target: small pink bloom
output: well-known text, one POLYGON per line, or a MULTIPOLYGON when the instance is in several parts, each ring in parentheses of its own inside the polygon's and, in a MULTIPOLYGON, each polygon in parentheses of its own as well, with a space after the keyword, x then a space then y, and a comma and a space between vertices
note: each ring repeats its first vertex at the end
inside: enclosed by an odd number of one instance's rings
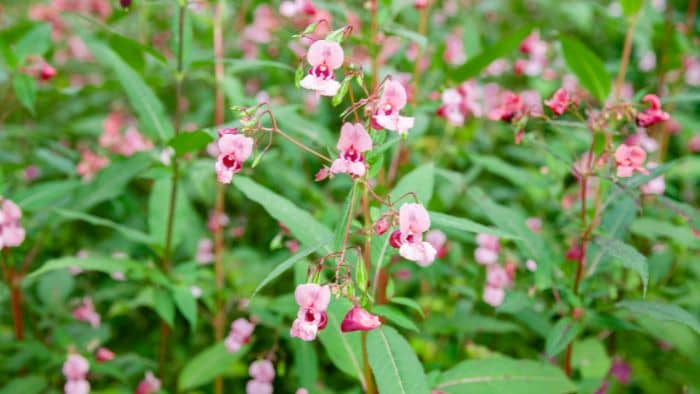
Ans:
MULTIPOLYGON (((665 191, 665 180, 663 176, 658 177, 654 178, 645 184, 640 186, 640 189, 643 194, 650 195, 663 195, 665 191)), ((659 164, 652 162, 648 162, 648 168, 651 169, 656 168, 659 164)))
POLYGON ((325 312, 330 301, 330 288, 327 286, 321 286, 317 284, 309 283, 298 285, 295 291, 295 299, 298 305, 302 308, 312 309, 317 312, 325 312))
POLYGON ((275 370, 273 364, 268 360, 259 360, 252 363, 249 368, 249 373, 251 377, 258 381, 271 383, 275 377, 275 370))
POLYGON ((489 118, 493 120, 500 120, 508 123, 519 120, 525 113, 525 108, 521 97, 510 91, 505 91, 500 98, 500 104, 491 111, 489 113, 489 118))
POLYGON ((73 310, 72 314, 77 320, 89 323, 93 328, 99 327, 101 319, 99 314, 95 311, 93 303, 91 297, 86 297, 82 299, 80 304, 73 310))
POLYGON ((457 66, 466 63, 466 55, 464 51, 462 36, 461 32, 458 28, 457 30, 447 36, 445 40, 445 50, 443 54, 443 58, 448 65, 457 66))
POLYGON ((40 176, 40 170, 38 166, 34 165, 30 165, 25 168, 23 174, 24 179, 28 182, 30 182, 36 179, 40 176))
POLYGON ((610 368, 610 374, 621 383, 625 385, 629 384, 631 375, 631 368, 629 364, 623 360, 616 357, 613 361, 612 365, 610 368))
POLYGON ((536 233, 540 233, 542 229, 542 221, 540 218, 536 217, 531 217, 526 220, 526 224, 528 228, 532 231, 536 233))
POLYGON ((386 217, 382 216, 375 223, 373 227, 374 232, 378 235, 382 235, 386 233, 389 229, 390 225, 386 217))
POLYGON ((643 97, 642 101, 647 102, 649 106, 645 111, 637 113, 636 122, 639 127, 649 127, 660 122, 666 121, 670 119, 670 115, 662 110, 659 97, 653 94, 648 94, 643 97))
POLYGON ((565 257, 568 260, 574 261, 578 261, 582 256, 583 255, 583 251, 581 247, 577 244, 573 243, 566 252, 565 257))
POLYGON ((298 388, 296 392, 294 393, 297 394, 309 394, 308 390, 304 388, 298 388))
POLYGON ((64 386, 64 394, 90 394, 90 385, 88 381, 83 379, 77 380, 68 380, 64 386))
POLYGON ((498 252, 495 252, 494 250, 482 247, 480 247, 474 250, 474 257, 476 261, 480 264, 485 265, 490 265, 496 263, 498 260, 498 252))
POLYGON ((646 175, 649 173, 647 169, 642 166, 646 158, 646 152, 641 148, 637 146, 630 146, 622 143, 615 151, 615 157, 617 164, 617 175, 620 177, 631 177, 635 171, 639 172, 646 175))
POLYGON ((284 244, 290 252, 294 254, 298 252, 299 248, 299 244, 297 240, 286 240, 284 244))
POLYGON ((21 209, 12 200, 0 198, 0 249, 19 246, 25 240, 25 231, 20 222, 22 216, 21 209))
POLYGON ((310 283, 297 286, 295 293, 295 298, 297 303, 300 307, 296 318, 290 331, 290 335, 306 341, 314 340, 318 332, 326 327, 327 323, 327 317, 326 310, 330 301, 330 287, 310 283))
POLYGON ((80 380, 85 378, 89 369, 89 364, 87 360, 82 356, 78 354, 70 354, 67 358, 62 367, 62 371, 67 380, 80 380))
POLYGON ((375 129, 379 129, 384 128, 388 130, 395 131, 401 134, 405 134, 414 124, 414 118, 401 116, 398 112, 405 107, 407 100, 407 94, 403 84, 396 80, 387 80, 384 84, 381 96, 375 108, 375 112, 372 118, 372 124, 375 129))
MULTIPOLYGON (((414 7, 419 10, 422 9, 426 8, 428 4, 428 0, 415 0, 414 3, 414 7)), ((299 394, 298 392, 297 394, 299 394)))
POLYGON ((503 288, 509 286, 511 282, 509 275, 503 267, 497 264, 491 264, 487 266, 487 286, 492 287, 499 288, 503 288))
POLYGON ((228 184, 231 182, 233 175, 241 170, 243 162, 249 158, 253 150, 254 140, 241 134, 223 134, 218 141, 219 155, 215 167, 217 174, 217 180, 221 183, 228 184))
POLYGON ((476 240, 477 244, 481 247, 491 250, 495 252, 500 252, 500 244, 499 239, 496 235, 482 233, 477 235, 476 240))
POLYGON ((311 67, 308 74, 299 82, 303 88, 315 91, 324 96, 335 96, 341 84, 335 81, 334 70, 342 66, 344 59, 344 53, 342 48, 338 43, 325 40, 318 40, 311 45, 307 53, 307 59, 311 67))
POLYGON ((105 347, 101 347, 99 348, 98 348, 95 354, 96 361, 100 362, 104 362, 113 360, 115 356, 114 353, 107 348, 105 347))
POLYGON ((691 152, 695 153, 700 152, 700 135, 696 135, 692 137, 688 143, 688 148, 691 152))
POLYGON ((210 212, 207 224, 208 231, 214 232, 220 227, 224 227, 229 224, 230 221, 229 216, 222 212, 217 214, 217 211, 212 210, 210 212))
POLYGON ((212 263, 214 259, 213 248, 213 242, 209 239, 204 238, 199 240, 195 259, 197 263, 203 265, 212 263))
POLYGON ((328 167, 324 166, 316 173, 314 178, 315 182, 319 182, 325 180, 330 175, 331 171, 332 170, 328 167))
POLYGON ((652 71, 656 66, 656 61, 657 61, 655 53, 652 51, 648 51, 642 55, 638 62, 638 66, 639 70, 645 72, 652 71))
POLYGON ((406 203, 401 206, 399 213, 399 224, 401 233, 403 237, 412 237, 421 236, 423 232, 427 231, 430 226, 430 218, 427 211, 421 204, 413 203, 406 203))
POLYGON ((437 252, 437 258, 444 258, 447 253, 447 238, 445 234, 440 230, 435 229, 430 231, 426 235, 426 241, 432 245, 437 252))
POLYGON ((255 327, 253 323, 244 318, 239 318, 232 322, 230 332, 225 341, 225 345, 230 353, 236 353, 243 345, 249 342, 255 327))
POLYGON ((437 256, 437 251, 430 243, 421 241, 416 241, 412 242, 406 242, 402 244, 399 250, 400 255, 408 260, 414 261, 419 265, 424 267, 432 264, 437 256))
POLYGON ((389 243, 391 247, 396 249, 400 248, 402 243, 401 234, 400 230, 395 230, 395 231, 391 233, 389 239, 389 243))
POLYGON ((109 159, 94 153, 84 148, 81 152, 81 156, 82 160, 78 164, 76 168, 77 173, 81 176, 83 181, 90 181, 95 175, 98 172, 109 164, 109 159))
POLYGON ((505 290, 502 288, 498 288, 487 286, 484 290, 483 294, 483 298, 484 302, 485 302, 493 307, 497 307, 501 305, 505 298, 505 290))
POLYGON ((344 123, 341 129, 341 134, 337 146, 339 153, 339 158, 334 161, 330 169, 332 174, 345 173, 350 174, 353 178, 364 176, 367 167, 365 160, 364 153, 372 148, 372 140, 370 136, 364 128, 361 123, 344 123))
POLYGON ((537 270, 537 264, 534 260, 530 259, 529 258, 526 262, 526 267, 529 271, 534 272, 537 270))
POLYGON ((341 324, 341 332, 362 331, 370 331, 380 326, 381 322, 379 317, 369 312, 357 305, 354 305, 346 315, 341 324))
POLYGON ((554 94, 551 99, 545 101, 545 105, 550 108, 555 115, 559 116, 563 114, 571 103, 571 99, 566 89, 560 88, 554 94))
POLYGON ((154 375, 151 371, 147 371, 142 381, 138 385, 135 391, 135 394, 153 394, 161 389, 161 381, 157 378, 154 375))
POLYGON ((249 380, 246 385, 246 394, 273 394, 273 385, 268 382, 263 382, 256 380, 249 380))
POLYGON ((43 63, 40 70, 39 76, 42 81, 47 81, 52 79, 56 74, 56 69, 50 65, 46 63, 43 63))

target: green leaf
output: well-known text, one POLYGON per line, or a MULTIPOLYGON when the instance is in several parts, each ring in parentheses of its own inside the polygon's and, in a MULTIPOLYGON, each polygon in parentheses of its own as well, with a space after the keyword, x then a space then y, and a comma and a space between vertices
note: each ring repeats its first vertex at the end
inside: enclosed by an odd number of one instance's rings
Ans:
POLYGON ((318 379, 319 365, 318 357, 316 351, 314 342, 310 342, 302 341, 292 338, 292 344, 294 351, 294 363, 299 382, 298 387, 315 387, 318 379))
POLYGON ((678 226, 666 221, 659 220, 654 218, 646 217, 642 217, 633 221, 630 227, 630 231, 635 235, 655 241, 661 238, 666 238, 671 242, 676 244, 695 249, 700 248, 700 244, 689 226, 678 226))
POLYGON ((332 247, 334 251, 341 251, 343 244, 345 236, 345 232, 348 225, 348 217, 350 214, 350 210, 353 209, 356 204, 358 187, 357 183, 353 183, 353 185, 345 200, 341 214, 340 219, 336 226, 334 242, 332 247))
POLYGON ((384 317, 393 323, 405 329, 411 330, 415 332, 419 332, 418 328, 413 321, 396 308, 386 305, 377 305, 372 308, 372 313, 384 317))
POLYGON ((230 353, 226 348, 222 341, 204 350, 190 359, 184 367, 179 375, 177 383, 179 391, 187 391, 211 382, 216 378, 231 372, 239 359, 249 351, 251 345, 245 345, 235 353, 230 353))
POLYGON ((344 97, 347 93, 350 85, 351 77, 352 76, 347 76, 349 77, 345 77, 337 93, 332 99, 332 105, 334 106, 338 106, 342 101, 344 97))
POLYGON ((694 315, 676 305, 657 302, 630 300, 617 302, 616 307, 626 309, 631 312, 633 316, 640 315, 645 315, 656 320, 663 321, 671 321, 683 324, 689 327, 700 335, 700 320, 694 315))
POLYGON ((129 240, 149 245, 155 241, 149 235, 139 230, 128 227, 109 220, 88 214, 76 211, 60 209, 56 209, 55 212, 59 215, 66 218, 71 219, 84 221, 94 225, 112 228, 120 233, 129 240))
POLYGON ((527 360, 518 360, 498 357, 480 360, 466 360, 440 375, 436 388, 451 394, 492 394, 496 393, 523 394, 537 393, 542 394, 559 394, 572 392, 576 390, 576 386, 570 381, 559 368, 546 363, 527 360))
POLYGON ((274 218, 284 224, 290 231, 302 244, 309 245, 316 245, 327 241, 333 237, 333 233, 325 226, 317 221, 307 212, 299 208, 289 200, 256 183, 247 177, 237 176, 234 179, 234 185, 246 195, 250 199, 262 205, 265 210, 274 218))
POLYGON ((37 286, 37 295, 43 304, 50 307, 59 307, 64 304, 64 303, 74 288, 75 284, 74 276, 67 270, 55 270, 57 271, 52 271, 40 277, 37 286))
POLYGON ((408 307, 414 310, 424 317, 424 312, 420 305, 414 300, 410 298, 402 297, 394 297, 390 299, 390 302, 408 307))
POLYGON ((495 174, 499 175, 507 179, 517 186, 525 188, 534 187, 538 187, 542 188, 548 185, 547 179, 537 173, 523 169, 523 168, 514 166, 494 156, 484 156, 472 154, 469 158, 476 164, 495 174))
POLYGON ((361 332, 342 333, 340 330, 340 325, 346 313, 348 312, 352 305, 347 299, 342 298, 337 300, 332 300, 327 310, 328 323, 325 329, 319 332, 318 336, 325 349, 330 359, 336 367, 348 375, 358 379, 362 382, 363 387, 365 386, 362 367, 361 340, 361 332))
POLYGON ((196 327, 197 319, 197 302, 189 288, 185 287, 177 287, 172 290, 172 294, 175 304, 193 329, 196 327))
POLYGON ((9 381, 0 389, 0 394, 15 394, 19 393, 24 394, 38 394, 43 393, 48 383, 44 377, 37 375, 30 375, 27 376, 16 378, 9 381))
POLYGON ((558 321, 550 331, 550 332, 546 339, 545 351, 549 357, 553 357, 557 355, 566 348, 569 343, 576 337, 581 330, 581 326, 578 322, 574 321, 569 317, 564 317, 558 321))
POLYGON ((300 63, 296 70, 295 71, 294 83, 296 88, 298 89, 301 87, 299 82, 303 79, 305 72, 303 63, 300 63))
POLYGON ((646 257, 641 254, 633 247, 617 239, 606 238, 601 236, 595 239, 595 243, 600 246, 603 253, 621 262, 624 267, 631 269, 638 273, 642 280, 643 284, 643 292, 646 294, 648 283, 648 266, 646 257))
POLYGON ((492 62, 499 58, 506 57, 518 48, 523 39, 529 34, 531 28, 525 28, 514 33, 500 40, 496 44, 483 49, 481 52, 466 63, 450 73, 451 79, 458 81, 470 79, 480 74, 482 70, 489 66, 492 62))
POLYGON ((171 139, 168 145, 174 149, 177 156, 181 156, 186 153, 199 151, 207 146, 214 138, 207 132, 199 130, 200 131, 184 132, 171 139))
POLYGON ((607 355, 605 347, 601 340, 592 337, 581 341, 574 342, 572 354, 572 365, 579 370, 584 379, 603 379, 608 373, 611 363, 610 357, 607 355))
POLYGON ((67 179, 69 180, 53 181, 38 183, 28 188, 18 192, 15 196, 16 203, 25 211, 34 212, 43 209, 57 206, 61 201, 71 200, 72 195, 74 190, 82 186, 82 181, 75 179, 67 179))
MULTIPOLYGON (((172 180, 168 178, 164 178, 156 181, 153 185, 149 201, 149 213, 148 220, 150 236, 157 245, 164 246, 165 242, 171 194, 172 180)), ((191 225, 186 218, 192 210, 182 188, 177 193, 174 213, 176 213, 174 218, 172 234, 172 246, 175 247, 182 241, 191 230, 191 225)))
POLYGON ((22 105, 33 114, 35 113, 34 105, 37 91, 37 87, 35 79, 28 75, 21 73, 15 73, 12 78, 12 84, 15 95, 22 105))
POLYGON ((274 280, 287 270, 295 265, 295 263, 305 258, 314 252, 326 245, 330 242, 330 237, 329 237, 315 244, 306 247, 300 250, 300 251, 279 264, 269 273, 257 287, 251 296, 252 299, 261 289, 274 280))
POLYGON ((137 262, 128 259, 93 256, 81 258, 69 256, 50 260, 46 262, 39 268, 28 275, 25 280, 30 282, 39 276, 48 272, 60 269, 66 269, 70 267, 76 267, 85 270, 89 270, 107 273, 123 272, 127 277, 132 273, 139 273, 143 272, 143 266, 137 262))
POLYGON ((93 39, 87 39, 86 42, 95 59, 103 65, 112 69, 126 94, 132 107, 136 112, 143 127, 142 129, 149 137, 163 141, 170 139, 174 134, 172 126, 161 103, 151 89, 144 81, 139 74, 132 69, 125 61, 110 48, 101 42, 93 39))
POLYGON ((628 18, 637 14, 641 8, 643 4, 643 0, 621 0, 621 3, 624 15, 628 18))
POLYGON ((113 199, 124 194, 124 190, 129 182, 135 177, 143 172, 151 163, 151 159, 145 154, 137 154, 125 159, 117 161, 111 164, 106 168, 99 172, 93 181, 87 184, 83 185, 78 194, 78 200, 72 208, 78 210, 86 210, 101 202, 113 199))
POLYGON ((568 67, 575 75, 580 83, 584 87, 596 98, 601 102, 605 101, 609 94, 612 86, 611 79, 605 68, 603 61, 593 52, 582 43, 576 39, 564 36, 559 39, 562 46, 563 56, 568 67))
POLYGON ((170 292, 169 292, 162 288, 153 288, 152 294, 153 300, 152 306, 157 313, 170 327, 174 327, 175 305, 171 296, 170 292))
POLYGON ((401 179, 391 192, 390 196, 392 203, 396 202, 398 198, 402 197, 401 202, 398 206, 406 202, 414 202, 413 198, 406 194, 413 192, 424 206, 428 205, 431 199, 433 193, 435 173, 435 167, 433 163, 426 163, 407 174, 401 179))
POLYGON ((499 229, 488 227, 464 218, 461 218, 445 214, 431 211, 429 212, 431 221, 431 226, 439 228, 463 232, 478 233, 483 233, 495 235, 502 238, 513 239, 518 238, 517 236, 499 229))
POLYGON ((383 325, 367 334, 367 350, 369 361, 379 393, 406 394, 426 394, 430 393, 425 373, 421 364, 413 350, 408 343, 394 328, 383 325))
POLYGON ((15 46, 15 54, 21 64, 23 63, 27 56, 30 55, 41 56, 49 49, 52 43, 52 28, 50 24, 46 23, 40 23, 30 30, 19 40, 15 46))

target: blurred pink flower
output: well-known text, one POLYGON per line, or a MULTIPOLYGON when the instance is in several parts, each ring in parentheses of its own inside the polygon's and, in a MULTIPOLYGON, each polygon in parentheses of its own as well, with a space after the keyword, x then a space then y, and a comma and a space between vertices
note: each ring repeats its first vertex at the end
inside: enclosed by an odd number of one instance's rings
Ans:
POLYGON ((537 264, 534 260, 530 259, 529 258, 526 262, 526 267, 529 271, 534 272, 537 270, 537 264))
POLYGON ((476 241, 478 245, 474 252, 474 258, 479 264, 488 265, 496 263, 498 259, 500 248, 499 238, 497 236, 489 234, 477 234, 476 241))
POLYGON ((372 118, 372 126, 376 129, 385 129, 398 132, 400 134, 405 134, 414 124, 414 118, 401 116, 398 112, 404 108, 407 102, 407 95, 404 86, 398 81, 389 79, 385 82, 383 88, 381 97, 376 105, 374 115, 372 118))
POLYGON ((484 302, 485 302, 493 307, 497 307, 501 305, 505 298, 505 290, 502 288, 497 288, 488 286, 484 288, 483 297, 484 302))
POLYGON ((78 354, 69 354, 62 367, 62 372, 67 380, 80 380, 85 378, 89 370, 89 364, 87 360, 82 356, 78 354))
POLYGON ((195 259, 198 263, 203 265, 212 263, 214 259, 213 248, 213 243, 210 239, 204 238, 199 240, 195 259))
POLYGON ((34 165, 30 165, 25 168, 23 172, 23 176, 26 181, 30 182, 36 179, 40 176, 40 170, 38 166, 34 165))
POLYGON ((100 315, 95 311, 93 303, 91 297, 86 297, 81 300, 79 305, 74 309, 72 313, 75 319, 88 323, 94 328, 99 327, 101 320, 100 315))
POLYGON ((95 354, 96 361, 101 362, 105 362, 113 360, 115 356, 114 353, 107 348, 105 347, 101 347, 99 348, 98 348, 95 354))
POLYGON ((268 382, 263 382, 256 380, 249 380, 246 385, 246 394, 273 394, 273 385, 268 382))
POLYGON ((90 385, 88 381, 83 379, 77 380, 69 380, 65 383, 64 388, 64 394, 90 394, 90 385))
POLYGON ((694 86, 700 86, 700 60, 692 57, 686 56, 683 61, 684 71, 684 78, 687 85, 694 86))
POLYGON ((339 140, 336 147, 339 151, 339 158, 334 161, 330 169, 332 174, 346 173, 354 178, 364 176, 367 166, 365 161, 364 152, 371 150, 372 146, 372 139, 361 123, 354 123, 343 123, 339 140))
POLYGON ((645 111, 637 113, 636 122, 639 127, 649 127, 660 122, 666 121, 670 119, 670 115, 662 110, 659 97, 653 94, 648 94, 643 97, 642 101, 647 102, 649 106, 645 111))
POLYGON ((436 251, 436 258, 444 258, 447 253, 447 238, 445 234, 441 230, 436 229, 429 231, 426 235, 426 241, 431 244, 436 251))
POLYGON ((390 239, 390 245, 395 248, 399 248, 399 254, 403 257, 409 260, 414 261, 421 266, 428 266, 434 262, 437 252, 431 244, 423 241, 423 233, 429 229, 430 225, 430 219, 428 213, 421 204, 413 203, 404 203, 399 210, 399 225, 400 229, 391 234, 390 239))
POLYGON ((253 323, 244 318, 238 318, 232 322, 229 334, 225 340, 225 346, 229 352, 234 353, 238 351, 241 347, 249 342, 255 327, 253 323))
POLYGON ((646 175, 649 173, 647 169, 642 166, 646 158, 646 152, 641 148, 637 146, 630 146, 622 143, 615 151, 615 157, 617 164, 617 175, 620 177, 631 177, 635 171, 639 172, 646 175))
POLYGON ((98 155, 87 149, 81 149, 81 160, 78 164, 76 168, 77 173, 81 176, 83 181, 90 181, 95 175, 98 172, 109 164, 109 159, 103 156, 98 155))
POLYGON ((545 101, 545 105, 550 108, 555 115, 559 116, 563 114, 571 103, 571 99, 566 89, 560 88, 554 94, 551 99, 545 101))
POLYGON ((640 58, 638 62, 638 67, 640 71, 646 72, 654 70, 656 66, 656 61, 657 61, 655 53, 652 51, 646 51, 640 58))
POLYGON ((453 66, 458 66, 464 64, 466 61, 466 55, 464 51, 463 41, 462 37, 462 33, 460 29, 457 29, 447 36, 445 40, 445 49, 443 54, 443 58, 446 63, 453 66))
MULTIPOLYGON (((640 189, 643 194, 650 195, 663 195, 665 191, 665 180, 663 176, 659 176, 654 178, 648 182, 640 186, 640 189)), ((651 169, 658 167, 658 164, 654 162, 649 162, 647 166, 650 170, 651 169)))
POLYGON ((272 382, 275 377, 275 370, 273 364, 268 360, 259 360, 252 363, 249 368, 249 372, 250 376, 259 381, 266 382, 272 382))
POLYGON ((12 201, 8 199, 3 199, 0 195, 0 249, 19 246, 25 240, 25 231, 21 224, 22 213, 20 208, 12 201))
POLYGON ((531 217, 526 219, 526 224, 528 228, 532 231, 536 233, 540 233, 542 229, 542 219, 537 217, 531 217))
POLYGON ((139 383, 135 391, 135 394, 153 394, 157 392, 161 389, 161 381, 157 378, 154 375, 151 371, 147 371, 144 376, 144 377, 139 383))

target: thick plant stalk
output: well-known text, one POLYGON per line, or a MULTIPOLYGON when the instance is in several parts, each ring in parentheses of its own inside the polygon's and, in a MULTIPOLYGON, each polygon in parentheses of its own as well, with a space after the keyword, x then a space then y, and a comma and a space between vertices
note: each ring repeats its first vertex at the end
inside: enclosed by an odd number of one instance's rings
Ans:
MULTIPOLYGON (((215 117, 214 121, 217 126, 224 123, 224 96, 222 88, 224 76, 224 65, 223 61, 224 53, 224 48, 222 28, 223 8, 224 6, 223 1, 219 0, 214 7, 214 25, 213 32, 215 67, 215 117)), ((214 319, 214 324, 215 338, 217 343, 223 339, 224 334, 225 322, 224 299, 222 293, 224 285, 223 250, 223 226, 217 225, 214 231, 214 236, 215 240, 214 247, 215 283, 217 291, 216 304, 216 311, 214 319)), ((215 214, 217 218, 224 214, 225 206, 225 197, 223 185, 217 182, 217 186, 215 208, 215 214)), ((223 394, 224 390, 223 380, 220 375, 215 379, 214 386, 216 394, 223 394)))
MULTIPOLYGON (((183 58, 184 24, 187 9, 187 5, 181 2, 178 10, 179 14, 178 21, 178 43, 176 85, 175 86, 175 112, 174 131, 176 136, 180 133, 182 118, 181 100, 182 98, 182 86, 184 66, 183 58)), ((166 274, 170 272, 171 267, 172 249, 172 243, 175 215, 179 177, 179 169, 177 157, 174 156, 172 162, 172 183, 171 187, 167 220, 165 239, 165 244, 162 263, 162 269, 166 274)), ((160 375, 164 376, 168 345, 168 339, 170 330, 166 322, 161 322, 161 330, 159 359, 160 375)))
POLYGON ((362 335, 362 351, 363 363, 364 367, 363 372, 366 384, 365 394, 377 394, 378 392, 374 382, 372 372, 369 364, 367 348, 367 340, 368 332, 363 330, 362 335))
POLYGON ((630 19, 624 42, 621 62, 614 88, 614 102, 618 101, 620 97, 622 86, 624 83, 626 73, 630 58, 634 32, 638 18, 638 15, 633 15, 630 19))

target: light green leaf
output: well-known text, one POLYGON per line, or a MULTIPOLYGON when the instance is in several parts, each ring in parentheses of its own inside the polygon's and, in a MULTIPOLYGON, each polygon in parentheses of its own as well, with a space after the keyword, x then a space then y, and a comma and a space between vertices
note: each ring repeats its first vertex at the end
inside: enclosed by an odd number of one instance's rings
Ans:
POLYGON ((507 179, 517 186, 525 188, 536 187, 546 187, 548 183, 547 179, 542 176, 538 173, 526 170, 520 167, 516 167, 494 156, 483 156, 473 154, 469 156, 473 162, 491 172, 507 179))
POLYGON ((43 393, 48 383, 44 377, 37 375, 28 375, 30 376, 19 377, 8 381, 0 390, 0 394, 38 394, 43 393))
POLYGON ((550 331, 550 332, 546 339, 545 351, 549 357, 553 357, 557 355, 566 348, 569 343, 576 337, 581 330, 581 325, 569 317, 564 317, 558 321, 550 331))
POLYGON ((568 67, 576 76, 580 84, 584 87, 596 98, 601 102, 605 101, 609 94, 612 86, 611 79, 605 68, 603 61, 593 52, 582 43, 576 39, 564 36, 559 39, 562 47, 563 56, 568 67))
POLYGON ((435 167, 433 163, 426 163, 415 169, 401 178, 401 179, 391 192, 390 197, 392 202, 396 202, 397 199, 404 196, 398 206, 404 203, 414 201, 412 197, 406 193, 415 193, 421 204, 427 206, 431 199, 434 187, 435 167))
POLYGON ((420 305, 414 300, 412 298, 400 297, 394 297, 390 299, 390 302, 393 303, 400 305, 406 306, 414 310, 424 317, 424 312, 420 305))
POLYGON ((513 239, 518 238, 517 236, 499 229, 491 228, 470 220, 436 212, 429 212, 431 221, 431 226, 444 229, 448 229, 457 231, 475 233, 483 233, 495 235, 502 238, 513 239))
POLYGON ((396 308, 386 305, 377 305, 372 308, 372 313, 384 317, 393 323, 405 329, 411 330, 415 332, 419 332, 418 328, 413 321, 396 308))
POLYGON ((343 244, 345 236, 346 229, 348 225, 348 217, 351 209, 353 209, 356 204, 357 198, 357 193, 358 187, 357 183, 353 183, 353 186, 347 196, 345 200, 341 214, 340 219, 336 226, 335 236, 333 246, 333 251, 341 251, 343 244))
POLYGON ((45 306, 54 307, 60 307, 65 302, 67 298, 73 290, 75 285, 75 280, 73 275, 67 270, 57 270, 55 271, 51 271, 40 277, 36 288, 38 297, 45 306))
POLYGON ((332 300, 327 310, 328 323, 325 329, 319 332, 318 336, 325 349, 330 359, 336 367, 348 375, 358 379, 365 385, 363 376, 361 346, 361 332, 342 333, 340 330, 340 325, 345 315, 350 309, 352 305, 347 299, 342 298, 337 300, 332 300))
POLYGON ((630 300, 617 302, 616 307, 627 309, 634 315, 645 315, 659 321, 671 321, 683 324, 693 329, 696 333, 700 334, 700 321, 697 317, 676 305, 657 302, 630 300))
POLYGON ((467 80, 479 75, 482 71, 498 58, 506 57, 518 48, 523 39, 529 34, 531 28, 526 28, 515 32, 508 36, 500 40, 494 45, 484 48, 481 52, 457 69, 450 73, 451 79, 458 81, 467 80))
POLYGON ((186 153, 199 151, 207 146, 214 139, 209 133, 199 130, 197 131, 181 133, 169 141, 168 145, 174 149, 177 156, 181 156, 186 153))
MULTIPOLYGON (((164 178, 156 181, 153 185, 149 201, 149 213, 148 220, 150 236, 158 245, 164 246, 165 242, 171 194, 172 182, 170 178, 164 178)), ((185 212, 191 211, 192 209, 181 187, 177 194, 175 209, 176 214, 174 218, 172 238, 171 242, 173 247, 177 246, 185 237, 190 230, 190 223, 187 222, 185 212)))
POLYGON ((392 327, 383 325, 369 333, 367 339, 367 351, 370 364, 379 393, 405 394, 426 394, 430 393, 423 367, 409 343, 392 327))
POLYGON ((631 269, 639 274, 643 283, 643 292, 646 294, 648 283, 648 266, 646 257, 641 254, 633 247, 617 239, 613 239, 604 237, 597 237, 594 242, 599 246, 600 246, 603 253, 621 262, 624 267, 631 269))
POLYGON ((148 245, 153 243, 155 241, 149 235, 139 230, 124 226, 110 220, 84 213, 70 210, 56 209, 55 212, 59 215, 66 218, 71 219, 84 221, 98 226, 102 226, 114 229, 131 241, 143 243, 148 245))
POLYGON ((59 269, 66 269, 70 267, 76 267, 85 270, 89 270, 107 273, 122 272, 128 277, 131 273, 143 273, 143 266, 137 262, 128 259, 93 256, 81 258, 69 256, 50 260, 46 262, 39 268, 28 275, 25 280, 30 282, 42 274, 59 269))
POLYGON ((23 73, 17 73, 12 76, 12 84, 15 95, 22 105, 33 114, 35 113, 34 105, 36 99, 37 87, 35 79, 28 75, 23 73))
POLYGON ((440 375, 438 382, 435 388, 451 394, 492 394, 496 393, 523 394, 537 393, 542 394, 561 394, 576 391, 576 386, 566 378, 561 369, 546 363, 527 360, 518 360, 498 357, 480 360, 467 360, 440 375))
POLYGON ((185 287, 177 287, 172 290, 173 298, 177 307, 189 323, 192 329, 196 328, 197 318, 197 302, 189 288, 185 287))
POLYGON ((70 180, 53 181, 38 183, 28 188, 18 192, 15 196, 16 203, 25 211, 33 212, 50 207, 54 207, 63 202, 71 199, 73 191, 82 185, 81 181, 76 179, 68 179, 70 180))
POLYGON ((607 355, 605 347, 601 340, 593 337, 580 341, 574 342, 572 354, 572 365, 579 370, 584 379, 603 379, 608 373, 611 363, 610 357, 607 355))
POLYGON ((111 164, 106 168, 100 171, 92 182, 84 185, 79 191, 78 196, 78 200, 72 208, 76 210, 81 210, 85 211, 97 204, 117 197, 122 195, 128 183, 135 177, 143 172, 146 168, 150 166, 151 160, 146 154, 137 154, 125 159, 117 161, 111 164))
POLYGON ((678 226, 668 222, 649 217, 642 217, 633 221, 630 227, 630 231, 637 236, 646 238, 650 240, 655 241, 661 238, 666 238, 671 242, 676 244, 695 249, 700 248, 700 243, 689 226, 678 226))
POLYGON ((250 345, 244 346, 235 353, 230 353, 226 348, 222 341, 204 350, 192 358, 183 368, 178 378, 177 384, 179 391, 187 391, 211 382, 219 376, 225 375, 232 372, 237 361, 249 351, 250 345))
POLYGON ((157 313, 170 327, 174 327, 175 309, 175 305, 171 296, 170 292, 169 292, 162 288, 153 288, 152 295, 153 299, 152 306, 157 313))
POLYGON ((30 30, 19 40, 15 46, 15 54, 21 64, 23 63, 25 58, 29 55, 41 56, 49 49, 52 43, 51 35, 52 33, 52 28, 50 24, 46 23, 40 23, 30 30))
POLYGON ((643 4, 643 0, 621 0, 622 9, 625 16, 629 17, 633 16, 637 14, 641 8, 643 4))

